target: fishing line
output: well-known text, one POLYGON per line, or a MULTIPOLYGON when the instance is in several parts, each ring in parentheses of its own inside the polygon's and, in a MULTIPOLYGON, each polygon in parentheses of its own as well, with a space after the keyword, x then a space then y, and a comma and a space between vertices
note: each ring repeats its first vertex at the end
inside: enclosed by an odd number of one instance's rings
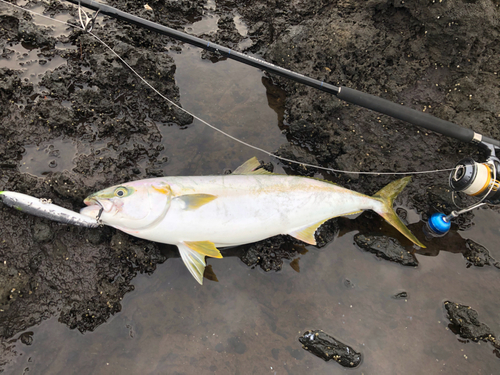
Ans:
POLYGON ((162 94, 139 74, 119 55, 108 45, 96 35, 88 27, 97 14, 90 18, 79 6, 79 11, 81 26, 76 25, 63 21, 58 20, 19 6, 9 3, 4 0, 0 0, 0 2, 4 3, 19 9, 50 20, 64 24, 71 27, 85 31, 93 37, 110 51, 147 86, 163 99, 173 106, 184 112, 208 127, 233 140, 243 145, 277 159, 286 162, 305 167, 309 167, 322 170, 338 173, 372 175, 402 175, 425 174, 447 172, 454 170, 455 168, 442 169, 422 171, 404 172, 380 172, 358 171, 350 171, 324 167, 302 162, 276 155, 266 150, 250 144, 227 133, 211 124, 187 110, 183 108, 162 94), (81 16, 82 12, 85 16, 86 20, 84 24, 81 16))

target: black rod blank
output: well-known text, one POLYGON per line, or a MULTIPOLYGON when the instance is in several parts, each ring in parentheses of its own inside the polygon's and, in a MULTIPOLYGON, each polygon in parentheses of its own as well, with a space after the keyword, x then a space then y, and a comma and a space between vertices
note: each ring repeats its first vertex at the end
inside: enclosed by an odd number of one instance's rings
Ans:
POLYGON ((91 0, 66 0, 76 5, 80 4, 91 9, 114 18, 128 22, 209 51, 219 53, 223 56, 266 71, 270 73, 276 74, 306 85, 334 95, 340 99, 410 123, 459 140, 465 142, 481 142, 489 143, 496 147, 500 147, 500 141, 486 137, 448 121, 442 120, 433 116, 375 96, 345 87, 338 87, 303 75, 230 49, 225 47, 156 23, 91 0))

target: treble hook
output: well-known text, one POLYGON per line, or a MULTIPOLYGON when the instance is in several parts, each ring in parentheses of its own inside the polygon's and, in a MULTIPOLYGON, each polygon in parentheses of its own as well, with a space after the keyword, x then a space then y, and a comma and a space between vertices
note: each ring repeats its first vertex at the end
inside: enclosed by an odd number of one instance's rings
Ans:
POLYGON ((88 16, 88 15, 81 7, 80 0, 78 3, 79 20, 84 31, 89 32, 91 32, 94 26, 95 21, 98 15, 100 10, 97 11, 92 18, 88 16), (85 17, 85 21, 83 20, 82 13, 83 13, 85 17))
POLYGON ((103 227, 104 225, 101 219, 101 215, 102 215, 104 209, 102 208, 104 207, 101 207, 96 217, 96 221, 99 226, 103 227))

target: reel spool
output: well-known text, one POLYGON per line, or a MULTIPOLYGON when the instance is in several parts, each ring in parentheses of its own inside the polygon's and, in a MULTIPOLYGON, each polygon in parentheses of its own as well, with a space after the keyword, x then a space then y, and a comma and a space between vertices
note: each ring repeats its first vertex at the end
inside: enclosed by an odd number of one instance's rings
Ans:
POLYGON ((485 201, 492 204, 496 204, 500 203, 500 183, 497 179, 500 175, 500 162, 495 158, 490 158, 486 163, 477 163, 471 158, 465 158, 456 165, 455 169, 450 175, 449 183, 453 191, 457 192, 461 192, 470 196, 481 198, 481 201, 485 201))

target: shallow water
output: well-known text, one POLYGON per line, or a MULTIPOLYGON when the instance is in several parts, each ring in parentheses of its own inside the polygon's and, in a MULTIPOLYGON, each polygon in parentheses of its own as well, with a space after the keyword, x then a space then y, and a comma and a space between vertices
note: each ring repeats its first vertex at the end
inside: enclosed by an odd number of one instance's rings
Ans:
MULTIPOLYGON (((29 329, 33 334, 33 344, 27 347, 18 340, 14 345, 17 356, 5 369, 5 373, 68 373, 69 367, 75 372, 100 374, 147 373, 215 373, 324 374, 348 372, 356 374, 401 374, 405 373, 498 374, 499 360, 488 343, 462 343, 448 328, 443 302, 448 300, 469 305, 478 311, 479 319, 500 336, 499 269, 467 267, 463 255, 455 253, 454 242, 469 238, 487 247, 494 258, 500 259, 498 223, 499 213, 485 209, 476 211, 475 227, 431 243, 428 250, 437 256, 416 255, 420 264, 418 268, 405 267, 379 259, 354 246, 353 237, 369 219, 363 217, 357 222, 360 227, 343 234, 321 249, 307 245, 307 253, 298 256, 300 273, 287 265, 278 273, 249 268, 236 256, 208 260, 219 282, 205 280, 203 287, 197 284, 179 258, 170 258, 150 276, 140 275, 134 279, 135 290, 124 297, 122 310, 94 332, 81 333, 70 329, 53 318, 29 329), (359 368, 347 370, 334 363, 322 361, 302 349, 297 337, 309 329, 321 329, 363 353, 363 362, 359 368), (407 300, 396 300, 391 297, 402 291, 409 293, 407 300)), ((200 58, 200 50, 185 46, 181 54, 173 55, 177 65, 176 78, 183 107, 199 115, 212 124, 246 141, 273 152, 286 140, 280 131, 279 108, 270 108, 261 72, 232 61, 221 61, 215 64, 200 58)), ((236 166, 253 156, 269 161, 267 157, 233 142, 196 121, 184 129, 159 125, 169 162, 164 166, 166 174, 177 175, 220 173, 221 169, 236 166)), ((71 143, 59 138, 48 144, 28 146, 23 160, 30 173, 41 176, 47 171, 71 169, 73 158, 78 151, 71 143), (57 166, 49 170, 51 159, 58 161, 57 166)), ((412 232, 421 233, 417 215, 412 215, 412 232)))
MULTIPOLYGON (((177 68, 175 76, 176 82, 180 89, 181 102, 184 108, 221 130, 225 131, 237 138, 269 151, 274 151, 286 140, 278 125, 278 113, 269 106, 263 79, 262 72, 231 60, 221 61, 215 64, 207 60, 201 60, 199 48, 185 46, 181 54, 173 55, 177 68)), ((169 162, 165 167, 165 172, 169 175, 217 174, 229 165, 237 166, 256 155, 263 160, 270 161, 269 157, 236 142, 209 128, 195 119, 193 124, 182 130, 171 127, 160 127, 165 146, 165 156, 169 157, 169 162)))
POLYGON ((1 67, 17 70, 24 70, 24 72, 21 76, 21 79, 26 79, 37 85, 40 81, 41 77, 48 71, 53 70, 67 62, 61 56, 56 56, 49 58, 47 58, 40 56, 40 48, 31 49, 29 45, 16 44, 8 48, 14 52, 7 58, 0 58, 1 67))
MULTIPOLYGON (((205 281, 205 286, 197 285, 178 257, 169 259, 151 276, 138 276, 134 283, 136 289, 124 298, 122 311, 92 333, 81 334, 62 325, 54 318, 32 329, 34 341, 31 347, 17 345, 19 355, 11 369, 17 373, 28 367, 31 373, 64 373, 69 366, 97 374, 140 373, 251 373, 290 374, 346 372, 373 374, 429 373, 469 374, 497 374, 498 361, 490 344, 462 343, 447 327, 443 304, 447 299, 472 305, 479 313, 480 320, 488 324, 494 332, 500 332, 498 293, 498 270, 491 268, 466 268, 462 255, 443 251, 436 257, 418 256, 419 268, 409 268, 377 259, 371 254, 360 251, 353 244, 353 230, 321 249, 309 246, 306 255, 300 255, 300 273, 286 266, 278 273, 265 273, 258 269, 250 269, 236 257, 208 261, 220 282, 205 281), (363 363, 358 369, 347 370, 334 363, 325 362, 302 350, 298 338, 306 329, 322 329, 363 353, 363 363), (408 300, 397 300, 390 297, 401 291, 408 292, 408 300)), ((476 227, 488 228, 492 211, 483 210, 477 216, 476 227)), ((476 239, 478 231, 472 230, 460 235, 476 239)), ((500 259, 500 250, 492 248, 492 256, 500 259)))
POLYGON ((62 138, 58 139, 55 139, 45 144, 26 146, 25 149, 25 153, 21 162, 21 171, 38 176, 43 176, 51 172, 55 172, 67 170, 71 170, 74 166, 72 161, 77 151, 76 145, 75 145, 69 140, 62 138))

